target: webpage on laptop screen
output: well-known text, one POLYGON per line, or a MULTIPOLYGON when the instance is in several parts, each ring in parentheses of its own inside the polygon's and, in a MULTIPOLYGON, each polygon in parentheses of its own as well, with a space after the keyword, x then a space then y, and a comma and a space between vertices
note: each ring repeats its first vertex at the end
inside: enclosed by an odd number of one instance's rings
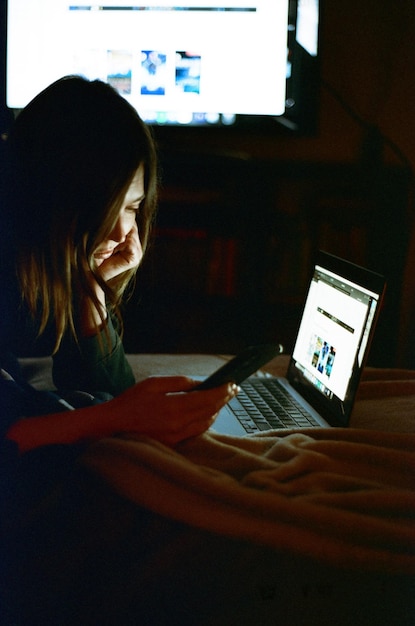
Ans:
POLYGON ((317 267, 306 301, 305 309, 293 355, 297 367, 303 370, 303 374, 316 388, 329 397, 335 396, 344 401, 356 360, 361 365, 365 347, 368 341, 370 326, 375 314, 377 295, 317 267))

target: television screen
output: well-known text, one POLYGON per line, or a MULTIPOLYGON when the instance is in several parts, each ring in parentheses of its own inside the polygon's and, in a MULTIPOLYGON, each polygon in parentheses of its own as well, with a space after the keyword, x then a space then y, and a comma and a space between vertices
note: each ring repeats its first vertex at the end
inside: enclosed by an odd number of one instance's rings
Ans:
POLYGON ((157 125, 235 125, 242 119, 287 119, 298 109, 302 82, 312 80, 306 75, 303 57, 318 58, 318 0, 229 0, 225 3, 216 0, 182 0, 177 5, 170 0, 150 0, 143 4, 121 0, 98 0, 97 4, 89 0, 8 0, 6 88, 7 106, 13 109, 21 109, 41 90, 56 79, 67 74, 80 74, 91 79, 98 78, 110 83, 134 106, 145 121, 157 125))

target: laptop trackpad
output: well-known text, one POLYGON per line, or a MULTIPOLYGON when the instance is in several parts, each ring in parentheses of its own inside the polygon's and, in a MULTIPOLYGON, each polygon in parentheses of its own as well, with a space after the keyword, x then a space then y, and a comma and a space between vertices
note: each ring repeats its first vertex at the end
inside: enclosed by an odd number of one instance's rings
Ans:
POLYGON ((226 404, 220 411, 215 421, 209 430, 211 430, 221 434, 224 434, 238 436, 246 436, 247 434, 246 430, 242 426, 235 417, 235 416, 226 404))

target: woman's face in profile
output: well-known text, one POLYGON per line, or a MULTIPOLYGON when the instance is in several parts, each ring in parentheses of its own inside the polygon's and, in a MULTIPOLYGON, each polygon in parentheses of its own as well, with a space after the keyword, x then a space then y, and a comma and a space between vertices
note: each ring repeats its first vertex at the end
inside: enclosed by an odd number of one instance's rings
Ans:
POLYGON ((128 237, 137 232, 136 220, 140 207, 145 195, 144 188, 144 166, 140 165, 124 197, 119 213, 117 221, 107 239, 98 246, 93 255, 97 267, 110 258, 115 252, 119 251, 121 246, 126 242, 128 237))

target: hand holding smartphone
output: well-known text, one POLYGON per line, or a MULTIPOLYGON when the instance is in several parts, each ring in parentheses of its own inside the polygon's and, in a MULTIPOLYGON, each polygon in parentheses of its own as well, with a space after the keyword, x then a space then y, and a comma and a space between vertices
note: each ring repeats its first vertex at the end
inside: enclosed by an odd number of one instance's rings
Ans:
POLYGON ((248 347, 217 370, 193 389, 196 391, 214 388, 226 383, 232 383, 239 384, 279 354, 283 353, 283 346, 280 344, 261 344, 248 347))

